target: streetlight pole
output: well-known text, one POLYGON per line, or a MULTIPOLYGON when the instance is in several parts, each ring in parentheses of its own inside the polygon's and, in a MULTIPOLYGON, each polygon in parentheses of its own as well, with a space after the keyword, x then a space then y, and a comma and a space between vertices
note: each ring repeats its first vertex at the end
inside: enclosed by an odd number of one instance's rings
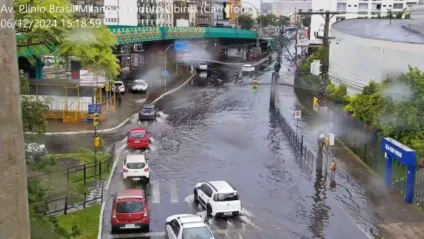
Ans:
MULTIPOLYGON (((167 52, 170 47, 174 45, 175 44, 170 44, 166 49, 164 54, 165 54, 164 70, 166 73, 167 69, 167 52)), ((167 79, 165 78, 167 78, 164 74, 164 79, 165 93, 167 90, 167 79)))

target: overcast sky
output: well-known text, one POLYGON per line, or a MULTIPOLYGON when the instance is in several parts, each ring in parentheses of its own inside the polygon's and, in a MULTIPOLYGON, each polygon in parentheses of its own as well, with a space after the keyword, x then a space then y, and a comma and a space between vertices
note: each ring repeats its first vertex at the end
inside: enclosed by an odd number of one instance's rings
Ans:
MULTIPOLYGON (((245 2, 251 3, 256 7, 259 9, 260 7, 260 0, 242 0, 242 3, 245 2)), ((266 1, 262 1, 265 2, 274 2, 271 0, 264 0, 266 1)), ((249 6, 249 4, 246 4, 246 6, 249 6)), ((282 0, 281 0, 279 1, 284 1, 282 0)))

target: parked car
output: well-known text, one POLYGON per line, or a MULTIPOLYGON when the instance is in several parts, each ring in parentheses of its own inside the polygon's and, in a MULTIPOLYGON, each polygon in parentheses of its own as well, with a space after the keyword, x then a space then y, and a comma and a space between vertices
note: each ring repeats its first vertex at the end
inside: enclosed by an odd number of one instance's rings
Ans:
POLYGON ((148 83, 144 80, 140 79, 136 79, 136 81, 135 79, 132 85, 132 91, 135 92, 146 92, 148 89, 148 83))
POLYGON ((139 113, 139 120, 155 120, 157 116, 158 112, 158 110, 155 105, 151 104, 144 104, 139 113))
POLYGON ((113 200, 112 211, 112 216, 111 221, 112 233, 123 230, 136 230, 134 229, 149 231, 149 210, 148 201, 145 194, 144 190, 138 189, 129 189, 122 192, 115 196, 113 200))
POLYGON ((121 94, 125 94, 125 86, 123 82, 124 81, 115 81, 115 83, 112 87, 112 91, 119 91, 121 94))
POLYGON ((187 214, 180 214, 178 215, 174 215, 167 218, 165 224, 165 230, 166 238, 171 239, 215 239, 210 229, 201 217, 197 215, 187 214))
POLYGON ((123 163, 123 168, 122 175, 124 180, 129 180, 137 182, 142 181, 149 182, 150 178, 150 172, 147 157, 147 156, 142 154, 140 155, 128 155, 124 158, 123 163))
POLYGON ((142 128, 134 128, 136 129, 131 129, 128 133, 127 142, 127 146, 128 148, 139 149, 144 149, 148 148, 149 144, 150 136, 146 129, 142 128))
POLYGON ((205 208, 208 216, 236 216, 240 214, 242 207, 237 190, 233 187, 226 181, 211 181, 207 182, 199 183, 195 186, 194 193, 194 204, 200 204, 205 208))

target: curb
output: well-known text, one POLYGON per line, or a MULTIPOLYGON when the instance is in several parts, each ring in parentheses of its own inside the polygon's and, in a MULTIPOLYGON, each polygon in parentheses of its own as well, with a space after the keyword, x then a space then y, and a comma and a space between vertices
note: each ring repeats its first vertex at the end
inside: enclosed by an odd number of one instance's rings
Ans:
MULTIPOLYGON (((47 132, 43 134, 45 135, 72 135, 83 134, 94 133, 94 130, 84 130, 86 131, 81 131, 61 132, 47 132)), ((195 75, 194 73, 189 79, 187 79, 184 83, 168 92, 162 94, 151 103, 153 104, 157 102, 157 101, 170 94, 180 89, 188 83, 195 75)), ((116 127, 101 130, 97 130, 97 133, 110 133, 118 129, 124 125, 133 117, 137 115, 138 114, 133 114, 116 127)), ((34 135, 38 133, 30 132, 24 132, 24 134, 29 135, 34 135)))
MULTIPOLYGON (((108 179, 105 188, 106 193, 108 189, 116 168, 120 153, 123 148, 120 148, 116 150, 117 154, 115 158, 115 161, 111 169, 111 172, 108 179)), ((180 89, 186 85, 196 74, 194 74, 190 77, 183 83, 179 86, 174 89, 163 94, 159 96, 159 97, 152 101, 152 103, 154 103, 158 101, 164 97, 180 89)), ((106 203, 104 200, 101 206, 101 209, 99 221, 98 239, 102 239, 103 216, 106 203)), ((128 120, 132 118, 134 115, 133 115, 116 127, 106 130, 112 131, 120 127, 125 124, 128 120)), ((86 133, 85 131, 83 132, 70 132, 75 134, 78 133, 86 133)), ((70 133, 68 132, 62 132, 65 133, 70 133)), ((91 131, 89 132, 93 132, 95 131, 91 131)))

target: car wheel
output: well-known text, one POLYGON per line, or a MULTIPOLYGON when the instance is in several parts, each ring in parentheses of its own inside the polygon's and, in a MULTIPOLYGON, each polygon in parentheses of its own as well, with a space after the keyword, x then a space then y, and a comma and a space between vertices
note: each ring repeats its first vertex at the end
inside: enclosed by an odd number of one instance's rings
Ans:
POLYGON ((208 204, 207 207, 207 215, 208 217, 212 217, 212 208, 210 204, 208 204))
POLYGON ((111 230, 111 234, 113 234, 117 233, 117 230, 112 228, 111 230))
POLYGON ((146 233, 147 232, 150 232, 150 226, 148 224, 145 228, 146 233))
POLYGON ((198 205, 199 203, 197 191, 195 188, 193 195, 194 195, 194 197, 193 201, 195 205, 198 205))

